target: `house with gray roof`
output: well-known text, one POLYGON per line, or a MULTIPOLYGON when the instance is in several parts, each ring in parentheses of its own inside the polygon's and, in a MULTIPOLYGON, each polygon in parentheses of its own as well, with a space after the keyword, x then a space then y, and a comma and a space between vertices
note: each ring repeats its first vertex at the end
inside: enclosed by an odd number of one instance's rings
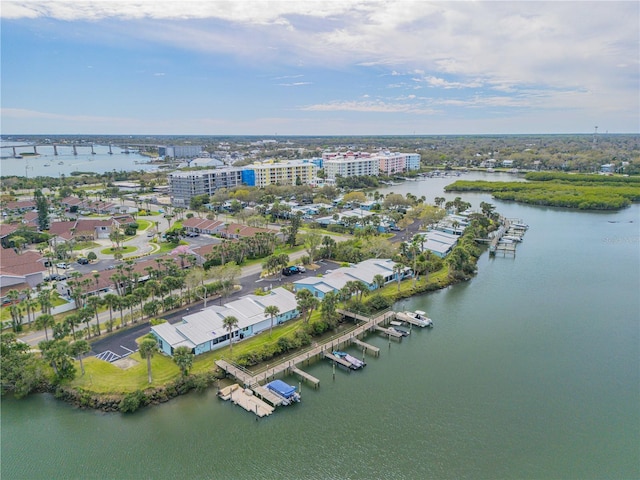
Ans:
POLYGON ((165 323, 151 327, 151 332, 157 339, 162 352, 171 355, 178 346, 187 346, 196 355, 220 348, 229 344, 231 337, 235 341, 250 337, 270 328, 272 319, 264 313, 265 308, 272 305, 277 306, 280 312, 272 321, 276 325, 298 317, 297 302, 293 293, 279 286, 264 295, 250 294, 220 306, 212 306, 195 313, 183 317, 182 322, 177 324, 165 323), (230 334, 223 322, 228 316, 233 316, 239 320, 237 326, 230 334))
MULTIPOLYGON (((342 267, 325 274, 321 277, 309 277, 294 281, 293 284, 295 290, 306 289, 312 292, 316 298, 322 299, 329 292, 338 292, 350 281, 361 281, 368 285, 369 290, 374 290, 378 288, 374 280, 377 275, 381 275, 384 279, 384 283, 386 284, 397 280, 398 272, 393 271, 396 263, 389 259, 368 259, 357 264, 353 264, 347 267, 342 267)), ((399 274, 403 278, 410 275, 410 270, 407 266, 404 271, 399 274)))

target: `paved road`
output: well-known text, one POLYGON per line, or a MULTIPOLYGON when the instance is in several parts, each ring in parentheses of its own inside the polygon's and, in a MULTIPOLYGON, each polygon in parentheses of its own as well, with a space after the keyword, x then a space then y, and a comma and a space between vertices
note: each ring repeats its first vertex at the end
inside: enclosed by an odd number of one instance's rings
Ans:
MULTIPOLYGON (((305 273, 294 276, 270 279, 260 279, 261 265, 256 265, 244 267, 238 282, 241 288, 223 300, 219 298, 208 299, 207 306, 218 304, 239 298, 241 296, 254 292, 256 288, 263 287, 274 288, 307 276, 314 276, 321 273, 325 273, 327 269, 336 268, 336 264, 332 262, 321 262, 318 269, 314 271, 309 270, 305 273)), ((113 335, 93 342, 90 354, 108 361, 113 361, 137 351, 138 347, 135 339, 149 333, 150 323, 146 321, 121 332, 117 331, 113 335)), ((200 301, 160 317, 165 319, 171 324, 180 322, 185 315, 204 309, 204 302, 200 301)), ((21 338, 25 342, 35 346, 44 339, 44 331, 33 333, 21 338)), ((307 252, 297 252, 289 256, 293 263, 307 252)), ((100 314, 101 323, 108 320, 109 316, 108 311, 100 314)), ((119 322, 119 315, 115 314, 114 319, 119 322)))

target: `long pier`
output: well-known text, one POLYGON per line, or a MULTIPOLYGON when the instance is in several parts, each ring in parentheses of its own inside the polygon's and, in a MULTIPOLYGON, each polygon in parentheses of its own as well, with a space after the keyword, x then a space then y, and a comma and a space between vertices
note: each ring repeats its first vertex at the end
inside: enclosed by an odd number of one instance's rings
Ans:
MULTIPOLYGON (((306 361, 308 365, 311 360, 327 357, 336 349, 343 345, 354 343, 378 355, 380 350, 361 341, 357 337, 373 331, 382 324, 386 324, 395 317, 395 311, 386 311, 373 318, 356 313, 338 309, 337 312, 344 316, 363 321, 360 325, 334 339, 321 344, 317 344, 289 359, 285 359, 273 365, 268 365, 266 369, 258 373, 254 373, 240 366, 221 359, 215 361, 216 366, 248 388, 256 389, 256 387, 266 383, 276 376, 282 374, 296 374, 316 388, 320 386, 320 380, 300 369, 300 366, 306 361)), ((402 336, 396 332, 390 332, 395 338, 395 334, 402 336)))

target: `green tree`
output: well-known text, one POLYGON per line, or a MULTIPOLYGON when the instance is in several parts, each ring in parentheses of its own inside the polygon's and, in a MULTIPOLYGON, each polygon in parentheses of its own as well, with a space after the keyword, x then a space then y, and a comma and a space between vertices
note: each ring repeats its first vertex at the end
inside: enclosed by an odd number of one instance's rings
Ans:
POLYGON ((57 380, 73 379, 75 375, 75 368, 73 364, 73 359, 71 355, 71 349, 68 341, 62 340, 52 340, 50 341, 43 341, 38 344, 39 349, 42 351, 43 358, 53 367, 57 380))
POLYGON ((12 392, 17 399, 25 396, 34 390, 44 379, 44 372, 42 360, 30 352, 30 346, 24 342, 18 341, 17 336, 13 333, 4 333, 0 335, 0 370, 0 391, 3 395, 8 392, 12 392))
POLYGON ((173 360, 180 369, 182 377, 187 376, 193 364, 194 355, 189 347, 185 346, 180 346, 175 348, 173 354, 173 360))
POLYGON ((36 318, 35 324, 36 328, 40 329, 44 329, 45 333, 45 338, 47 341, 49 340, 48 335, 48 327, 53 327, 55 321, 53 315, 49 314, 43 314, 36 318))
POLYGON ((280 312, 280 308, 275 305, 270 305, 264 308, 264 314, 269 316, 270 318, 270 327, 269 336, 273 335, 272 334, 272 330, 275 316, 276 317, 280 312))
POLYGON ((78 358, 81 368, 82 375, 84 376, 85 372, 83 361, 83 355, 91 350, 90 344, 85 340, 79 340, 71 343, 71 351, 72 355, 78 358))
POLYGON ((296 292, 295 297, 297 301, 297 306, 301 313, 304 322, 307 324, 313 311, 318 305, 319 301, 313 294, 312 292, 306 289, 301 289, 296 292))
POLYGON ((49 206, 46 197, 42 194, 41 190, 37 189, 34 193, 34 195, 38 217, 37 216, 38 226, 40 231, 48 230, 49 226, 49 206))
POLYGON ((139 345, 139 353, 142 359, 146 359, 147 363, 148 379, 148 383, 151 384, 152 383, 152 379, 151 360, 158 350, 158 344, 156 338, 151 334, 147 334, 142 340, 139 345))
POLYGON ((223 322, 223 326, 228 330, 229 334, 229 339, 230 353, 232 356, 232 352, 233 338, 232 332, 234 328, 237 328, 238 324, 238 319, 234 316, 228 316, 224 318, 223 322))

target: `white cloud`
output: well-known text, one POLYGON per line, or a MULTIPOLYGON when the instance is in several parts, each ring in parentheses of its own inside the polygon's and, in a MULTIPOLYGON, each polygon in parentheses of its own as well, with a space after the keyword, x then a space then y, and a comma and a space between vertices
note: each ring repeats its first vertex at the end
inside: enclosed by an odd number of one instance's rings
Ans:
POLYGON ((437 110, 431 108, 413 105, 406 103, 389 103, 382 101, 336 101, 327 103, 310 105, 299 108, 303 111, 312 111, 333 112, 340 111, 363 112, 392 113, 431 114, 436 114, 437 110))

